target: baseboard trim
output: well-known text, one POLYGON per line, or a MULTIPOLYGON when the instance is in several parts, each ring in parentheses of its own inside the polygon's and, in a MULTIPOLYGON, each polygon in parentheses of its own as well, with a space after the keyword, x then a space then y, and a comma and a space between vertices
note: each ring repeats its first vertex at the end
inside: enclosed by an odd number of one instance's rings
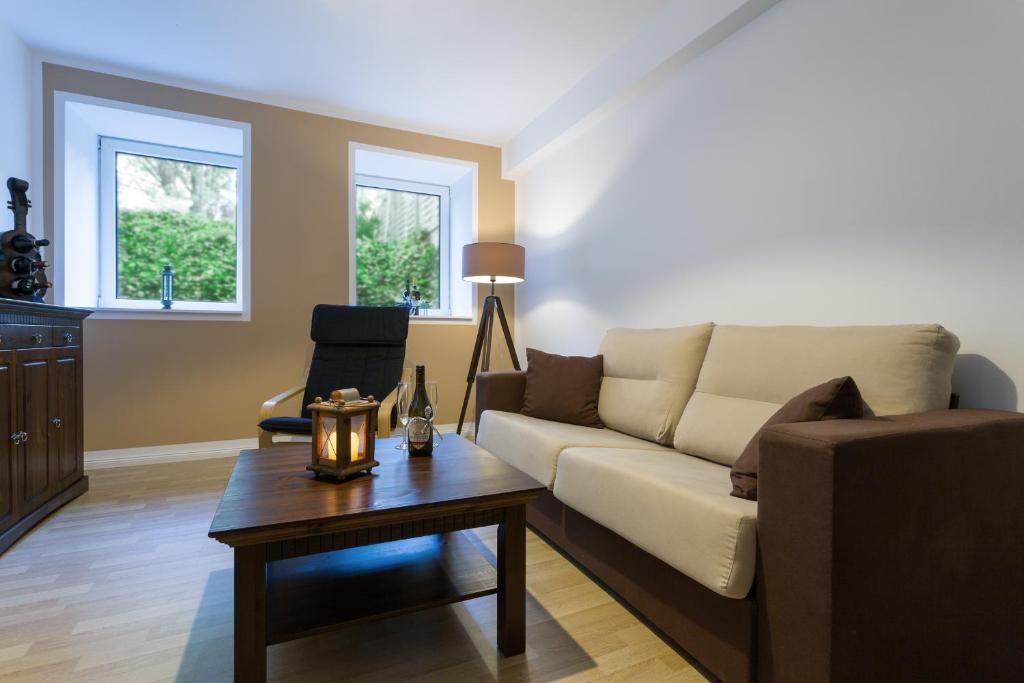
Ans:
MULTIPOLYGON (((85 451, 84 462, 86 471, 118 467, 230 457, 235 457, 241 450, 258 448, 258 438, 248 438, 191 443, 90 451, 85 451)), ((458 425, 454 424, 438 425, 438 431, 445 433, 454 433, 458 425)), ((463 428, 464 435, 471 439, 475 431, 475 425, 468 423, 463 428)), ((279 441, 308 442, 308 437, 294 437, 282 436, 279 441)))
POLYGON ((85 452, 85 469, 89 470, 167 462, 175 462, 236 456, 241 449, 257 448, 257 438, 250 438, 192 443, 91 451, 85 452))

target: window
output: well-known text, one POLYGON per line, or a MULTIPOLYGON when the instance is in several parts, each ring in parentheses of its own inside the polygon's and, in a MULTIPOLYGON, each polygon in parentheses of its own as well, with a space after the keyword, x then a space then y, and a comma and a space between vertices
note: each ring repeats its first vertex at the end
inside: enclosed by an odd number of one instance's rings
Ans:
POLYGON ((241 261, 239 226, 241 157, 106 137, 100 137, 100 307, 157 309, 161 306, 161 283, 164 267, 169 265, 174 275, 172 308, 194 311, 241 311, 242 290, 238 267, 241 261))
POLYGON ((54 92, 54 189, 53 244, 47 254, 52 262, 55 304, 94 309, 96 318, 246 321, 250 319, 250 124, 96 98, 75 93, 54 92), (161 284, 165 265, 173 270, 173 292, 170 309, 163 306, 161 284))
POLYGON ((477 168, 476 163, 350 143, 350 302, 361 305, 390 306, 401 304, 407 285, 419 291, 421 305, 416 320, 472 320, 475 310, 475 287, 461 279, 463 245, 473 242, 476 234, 477 168))
POLYGON ((449 270, 450 248, 450 208, 448 187, 376 177, 357 175, 356 180, 356 275, 357 303, 361 305, 393 305, 402 301, 407 284, 419 291, 424 313, 441 315, 450 311, 449 278, 441 276, 449 270))

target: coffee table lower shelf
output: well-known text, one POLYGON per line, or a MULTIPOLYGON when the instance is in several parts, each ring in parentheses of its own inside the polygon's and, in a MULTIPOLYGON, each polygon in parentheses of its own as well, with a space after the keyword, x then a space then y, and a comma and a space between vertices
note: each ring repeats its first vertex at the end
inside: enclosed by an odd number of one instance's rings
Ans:
POLYGON ((348 624, 397 615, 498 593, 497 570, 474 543, 461 531, 334 551, 267 563, 267 644, 275 644, 332 630, 348 624))

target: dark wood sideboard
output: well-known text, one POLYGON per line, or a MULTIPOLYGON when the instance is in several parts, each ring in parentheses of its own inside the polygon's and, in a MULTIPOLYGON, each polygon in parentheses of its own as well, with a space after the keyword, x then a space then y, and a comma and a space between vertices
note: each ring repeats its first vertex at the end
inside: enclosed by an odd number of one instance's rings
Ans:
POLYGON ((82 323, 91 311, 0 298, 0 554, 50 513, 88 490, 88 478, 84 475, 82 323))

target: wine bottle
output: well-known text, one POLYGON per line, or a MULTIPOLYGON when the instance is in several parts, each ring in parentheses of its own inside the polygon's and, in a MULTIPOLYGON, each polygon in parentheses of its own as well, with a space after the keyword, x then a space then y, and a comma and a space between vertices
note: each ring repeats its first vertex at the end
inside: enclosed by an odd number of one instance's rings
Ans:
POLYGON ((37 248, 47 246, 51 243, 46 239, 35 240, 31 236, 23 234, 16 234, 11 238, 10 247, 14 250, 20 253, 27 253, 37 248))
POLYGON ((430 403, 426 389, 425 378, 425 367, 421 365, 416 365, 416 382, 414 392, 409 405, 408 440, 408 451, 410 456, 431 456, 433 449, 433 430, 432 421, 434 409, 430 403))
POLYGON ((29 295, 34 294, 37 288, 37 284, 34 277, 29 276, 29 277, 20 278, 13 281, 10 286, 12 291, 16 294, 23 295, 29 295))
POLYGON ((29 275, 33 270, 33 260, 23 256, 18 256, 11 260, 10 267, 13 272, 20 275, 29 275))

